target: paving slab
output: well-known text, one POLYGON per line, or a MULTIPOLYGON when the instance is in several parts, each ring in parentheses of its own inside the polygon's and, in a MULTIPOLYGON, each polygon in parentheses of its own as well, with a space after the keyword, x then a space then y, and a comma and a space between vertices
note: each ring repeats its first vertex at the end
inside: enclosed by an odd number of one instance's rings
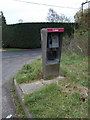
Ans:
POLYGON ((36 81, 32 83, 25 83, 19 84, 19 86, 21 90, 23 93, 24 94, 30 94, 46 86, 47 85, 54 83, 60 82, 59 81, 64 79, 64 77, 60 76, 52 80, 45 80, 41 79, 40 81, 36 81))
POLYGON ((19 84, 20 87, 23 93, 24 94, 28 94, 32 93, 37 90, 39 90, 39 89, 44 87, 45 85, 40 81, 38 81, 36 82, 23 84, 19 84))
POLYGON ((65 77, 60 76, 58 77, 54 78, 56 79, 49 80, 45 80, 41 79, 42 84, 47 85, 54 83, 56 83, 60 81, 61 80, 65 79, 65 77))

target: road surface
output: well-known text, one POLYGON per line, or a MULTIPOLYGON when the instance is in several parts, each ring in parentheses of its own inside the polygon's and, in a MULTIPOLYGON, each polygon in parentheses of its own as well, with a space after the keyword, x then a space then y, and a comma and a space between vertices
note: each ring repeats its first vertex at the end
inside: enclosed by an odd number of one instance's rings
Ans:
POLYGON ((39 49, 35 49, 37 50, 23 51, 3 51, 2 54, 2 118, 6 118, 8 115, 12 115, 14 118, 16 115, 16 113, 12 98, 11 97, 11 92, 12 88, 11 83, 11 79, 23 65, 32 61, 36 58, 36 57, 41 56, 41 50, 39 49))

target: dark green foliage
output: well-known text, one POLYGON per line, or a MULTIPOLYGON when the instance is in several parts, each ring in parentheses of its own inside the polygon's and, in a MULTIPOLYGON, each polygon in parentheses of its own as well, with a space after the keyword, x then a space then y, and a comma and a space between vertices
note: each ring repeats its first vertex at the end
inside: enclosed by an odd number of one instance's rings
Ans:
POLYGON ((2 24, 2 25, 6 24, 6 20, 2 11, 0 11, 0 20, 2 24))
POLYGON ((72 36, 71 35, 73 34, 75 25, 74 23, 53 23, 47 22, 49 23, 22 23, 10 25, 5 25, 3 26, 2 35, 2 43, 3 41, 2 47, 5 48, 40 48, 41 46, 41 42, 40 38, 41 40, 40 30, 43 28, 64 28, 65 30, 64 35, 72 36))

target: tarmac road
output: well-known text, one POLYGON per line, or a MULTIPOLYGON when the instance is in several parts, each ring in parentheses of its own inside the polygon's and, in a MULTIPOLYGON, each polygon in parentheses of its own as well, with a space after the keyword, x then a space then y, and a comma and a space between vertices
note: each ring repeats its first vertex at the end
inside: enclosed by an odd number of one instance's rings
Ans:
POLYGON ((32 61, 36 58, 36 57, 41 56, 41 50, 39 49, 35 49, 37 50, 23 51, 3 51, 2 54, 2 118, 6 118, 8 115, 12 115, 12 117, 15 117, 16 115, 16 113, 12 98, 11 97, 11 92, 12 88, 11 83, 11 79, 23 65, 32 61))

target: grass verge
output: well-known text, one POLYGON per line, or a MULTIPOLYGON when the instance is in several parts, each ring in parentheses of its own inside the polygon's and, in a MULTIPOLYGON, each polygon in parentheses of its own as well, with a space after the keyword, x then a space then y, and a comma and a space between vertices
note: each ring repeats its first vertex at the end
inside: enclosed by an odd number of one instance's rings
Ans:
POLYGON ((68 81, 72 83, 76 83, 82 85, 86 87, 88 87, 88 57, 76 55, 77 54, 72 54, 74 55, 63 55, 61 59, 60 72, 65 76, 68 81))
MULTIPOLYGON (((25 95, 25 104, 30 111, 31 113, 32 111, 33 118, 87 118, 88 116, 88 100, 87 96, 88 78, 88 58, 84 56, 79 56, 74 54, 72 55, 62 55, 60 67, 60 74, 63 74, 66 78, 66 80, 62 81, 61 81, 56 84, 47 85, 47 87, 40 90, 29 95, 25 95)), ((38 80, 42 78, 42 69, 41 60, 40 58, 29 64, 24 65, 23 67, 18 73, 16 77, 17 82, 20 83, 26 82, 24 83, 30 82, 34 82, 32 81, 38 80)))
POLYGON ((42 77, 42 69, 41 62, 41 58, 38 58, 38 59, 29 64, 25 64, 22 68, 18 73, 15 78, 16 78, 17 83, 22 84, 20 83, 25 83, 32 82, 38 80, 40 80, 42 77))
MULTIPOLYGON (((87 87, 88 85, 88 59, 87 57, 79 56, 74 54, 72 55, 62 55, 61 59, 60 68, 60 74, 63 74, 69 82, 73 83, 77 83, 87 87)), ((38 59, 29 64, 25 64, 22 68, 18 73, 16 76, 16 79, 17 83, 21 84, 22 83, 26 83, 31 82, 42 79, 42 63, 41 58, 38 58, 38 59)))
POLYGON ((2 51, 20 51, 27 50, 31 50, 29 49, 25 49, 13 48, 3 48, 2 51))
POLYGON ((47 86, 47 87, 40 90, 32 94, 28 95, 25 96, 25 104, 30 111, 32 112, 33 118, 87 118, 88 116, 88 101, 86 98, 83 102, 82 95, 81 96, 80 92, 73 90, 73 92, 72 93, 65 91, 66 90, 62 88, 65 86, 62 86, 59 82, 58 86, 57 84, 52 84, 47 86))

